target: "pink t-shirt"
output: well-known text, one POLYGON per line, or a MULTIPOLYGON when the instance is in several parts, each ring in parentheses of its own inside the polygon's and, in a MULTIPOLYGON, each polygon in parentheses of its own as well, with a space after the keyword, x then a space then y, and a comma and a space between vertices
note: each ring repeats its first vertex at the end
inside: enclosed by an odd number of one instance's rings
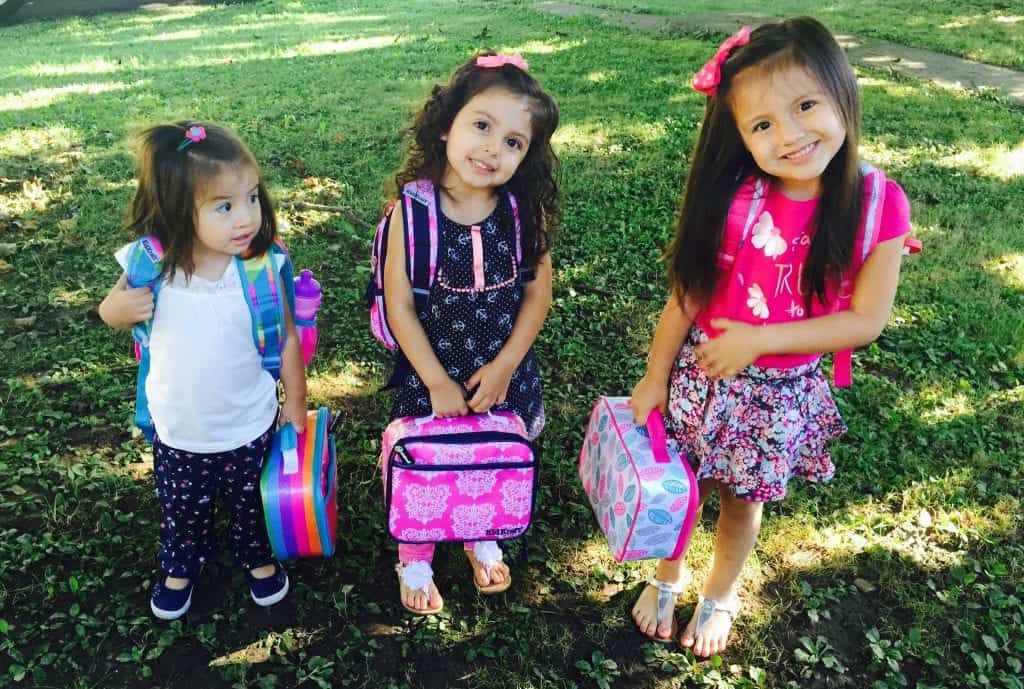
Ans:
MULTIPOLYGON (((710 327, 711 319, 724 318, 755 324, 781 323, 828 314, 832 309, 823 305, 815 297, 810 314, 806 313, 806 301, 802 283, 803 271, 814 229, 811 225, 818 205, 818 199, 799 201, 790 199, 775 188, 771 187, 762 212, 753 226, 743 247, 739 247, 744 220, 730 218, 719 254, 719 266, 723 271, 714 297, 697 316, 697 324, 713 338, 720 332, 710 327), (736 260, 745 270, 731 270, 736 260)), ((881 242, 903 236, 910 231, 909 202, 902 188, 895 181, 887 180, 877 240, 881 242)), ((754 362, 759 367, 789 368, 812 362, 819 358, 820 354, 774 354, 761 357, 754 362)), ((834 297, 835 289, 828 292, 834 297)))

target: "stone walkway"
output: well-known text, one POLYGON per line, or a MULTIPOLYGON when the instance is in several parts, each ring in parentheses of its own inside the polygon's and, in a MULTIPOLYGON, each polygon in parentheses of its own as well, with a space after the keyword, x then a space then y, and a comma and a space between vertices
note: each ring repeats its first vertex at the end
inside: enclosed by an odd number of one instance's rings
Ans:
MULTIPOLYGON (((1015 104, 1024 106, 1024 73, 1005 68, 988 65, 928 50, 904 46, 896 43, 837 32, 836 37, 845 50, 852 63, 878 68, 888 68, 897 73, 932 82, 941 86, 960 89, 989 88, 995 89, 1015 104)), ((725 34, 732 33, 744 24, 756 25, 775 18, 769 15, 755 13, 733 12, 679 16, 644 14, 614 11, 587 6, 556 2, 539 2, 536 7, 539 11, 563 16, 592 15, 634 30, 669 35, 698 35, 709 32, 725 34)))

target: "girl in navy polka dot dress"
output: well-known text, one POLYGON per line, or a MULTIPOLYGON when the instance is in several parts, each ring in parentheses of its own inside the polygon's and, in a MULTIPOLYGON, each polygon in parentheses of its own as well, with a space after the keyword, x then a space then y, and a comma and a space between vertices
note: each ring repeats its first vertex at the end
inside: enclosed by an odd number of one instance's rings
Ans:
MULTIPOLYGON (((414 140, 395 180, 397 189, 414 180, 428 180, 437 191, 439 248, 437 276, 426 300, 417 308, 406 269, 401 204, 397 204, 390 220, 384 284, 388 321, 401 351, 392 384, 396 389, 391 417, 435 415, 445 417, 510 409, 521 417, 532 440, 544 426, 540 372, 532 347, 550 307, 552 270, 548 252, 552 233, 561 215, 554 173, 557 162, 549 141, 558 124, 558 106, 527 71, 527 63, 519 56, 479 55, 460 67, 446 86, 436 85, 411 126, 414 140), (515 215, 519 215, 520 237, 515 230, 515 215)), ((402 605, 414 612, 435 612, 443 605, 429 569, 434 545, 399 544, 399 571, 402 605)), ((506 589, 512 578, 495 544, 487 543, 481 558, 470 543, 464 548, 480 591, 495 592, 506 589)))

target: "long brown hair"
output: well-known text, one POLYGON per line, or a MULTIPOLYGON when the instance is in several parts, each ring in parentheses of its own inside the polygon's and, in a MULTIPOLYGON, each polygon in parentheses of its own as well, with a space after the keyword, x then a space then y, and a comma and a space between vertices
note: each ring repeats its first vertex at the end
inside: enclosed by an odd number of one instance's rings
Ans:
POLYGON ((459 67, 446 85, 435 85, 427 101, 417 113, 410 129, 413 138, 404 161, 394 179, 395 189, 390 191, 395 195, 408 182, 419 179, 430 179, 436 186, 440 184, 447 165, 446 144, 440 137, 449 131, 456 116, 474 96, 490 88, 501 88, 528 98, 530 103, 532 132, 530 145, 524 158, 506 186, 517 198, 523 239, 523 267, 534 268, 539 257, 548 251, 555 230, 561 218, 560 198, 556 178, 557 158, 551 146, 551 138, 559 122, 559 111, 555 102, 529 73, 513 65, 490 68, 478 67, 475 57, 459 67))
POLYGON ((862 213, 862 179, 859 171, 860 103, 856 78, 841 48, 827 28, 813 18, 801 17, 765 24, 751 32, 749 44, 734 49, 723 64, 716 95, 708 97, 702 126, 695 148, 676 227, 676 235, 667 252, 670 279, 678 295, 687 295, 703 305, 713 295, 719 274, 717 260, 730 204, 742 182, 751 175, 763 175, 744 145, 730 107, 730 87, 735 76, 747 68, 803 67, 814 76, 828 95, 846 129, 846 140, 823 172, 814 233, 803 275, 804 284, 808 285, 807 305, 815 296, 824 304, 827 290, 849 268, 862 213))
POLYGON ((194 270, 193 251, 196 234, 194 219, 196 190, 229 166, 252 166, 259 176, 258 192, 262 218, 261 226, 250 245, 246 255, 258 255, 269 248, 277 232, 274 209, 254 156, 237 135, 223 126, 190 120, 169 124, 158 124, 140 132, 134 137, 138 185, 130 206, 126 223, 128 229, 139 236, 154 235, 164 248, 163 275, 172 277, 178 268, 189 278, 194 270), (204 127, 207 137, 179 150, 187 131, 193 127, 204 127))

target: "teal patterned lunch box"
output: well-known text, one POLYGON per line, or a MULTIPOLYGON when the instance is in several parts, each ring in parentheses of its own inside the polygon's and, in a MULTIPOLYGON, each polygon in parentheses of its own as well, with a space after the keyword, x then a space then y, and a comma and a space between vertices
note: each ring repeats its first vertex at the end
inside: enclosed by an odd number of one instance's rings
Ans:
POLYGON ((674 442, 667 441, 662 415, 658 409, 651 412, 645 426, 635 425, 629 397, 602 397, 594 405, 579 459, 579 475, 598 522, 617 561, 679 557, 685 552, 696 521, 699 504, 697 480, 689 463, 674 442))

